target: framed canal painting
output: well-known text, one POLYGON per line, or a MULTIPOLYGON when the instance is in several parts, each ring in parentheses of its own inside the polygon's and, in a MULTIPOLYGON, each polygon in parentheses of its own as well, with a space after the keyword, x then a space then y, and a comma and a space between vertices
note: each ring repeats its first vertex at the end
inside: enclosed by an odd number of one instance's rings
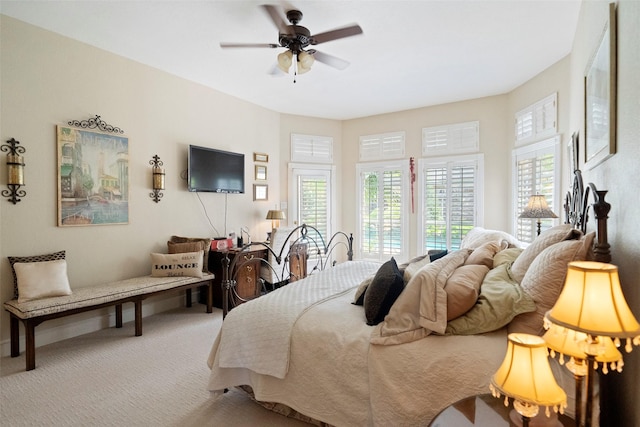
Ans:
POLYGON ((126 136, 60 125, 57 129, 57 139, 58 175, 57 180, 58 198, 58 226, 72 226, 129 224, 129 142, 126 136))

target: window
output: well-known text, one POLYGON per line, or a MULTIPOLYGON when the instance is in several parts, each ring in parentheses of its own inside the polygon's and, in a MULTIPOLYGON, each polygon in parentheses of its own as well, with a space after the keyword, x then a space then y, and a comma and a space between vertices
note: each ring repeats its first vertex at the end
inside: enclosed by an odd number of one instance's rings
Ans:
POLYGON ((386 160, 403 158, 405 151, 405 132, 391 132, 391 133, 363 136, 360 137, 359 146, 359 157, 360 161, 386 160))
POLYGON ((333 137, 296 134, 291 134, 291 162, 323 163, 329 164, 333 163, 333 137))
POLYGON ((479 121, 432 127, 422 129, 422 152, 423 156, 440 156, 444 155, 470 153, 479 151, 479 121))
POLYGON ((419 232, 418 253, 425 253, 431 249, 443 249, 454 250, 459 248, 463 236, 473 227, 482 223, 483 202, 483 154, 457 156, 448 158, 420 159, 419 164, 418 188, 419 196, 419 232))
POLYGON ((289 172, 290 194, 291 206, 289 206, 290 220, 294 225, 306 224, 317 228, 325 239, 331 236, 333 228, 331 219, 336 213, 332 211, 333 201, 332 189, 335 172, 335 167, 330 165, 313 165, 289 164, 289 172))
POLYGON ((374 164, 358 164, 357 168, 359 188, 359 224, 360 236, 358 246, 360 257, 384 261, 393 256, 400 260, 408 258, 407 237, 408 197, 408 161, 394 161, 374 164))
POLYGON ((549 137, 557 133, 557 92, 533 104, 516 113, 515 121, 516 145, 519 146, 534 141, 549 137))
MULTIPOLYGON (((514 234, 518 240, 531 243, 537 234, 537 219, 522 219, 518 217, 527 205, 530 196, 537 194, 545 195, 549 208, 560 217, 559 206, 559 176, 560 162, 556 159, 560 159, 560 137, 558 136, 529 146, 516 149, 513 153, 514 169, 514 196, 515 204, 514 221, 514 234)), ((543 230, 553 225, 553 219, 541 219, 541 226, 543 230)))

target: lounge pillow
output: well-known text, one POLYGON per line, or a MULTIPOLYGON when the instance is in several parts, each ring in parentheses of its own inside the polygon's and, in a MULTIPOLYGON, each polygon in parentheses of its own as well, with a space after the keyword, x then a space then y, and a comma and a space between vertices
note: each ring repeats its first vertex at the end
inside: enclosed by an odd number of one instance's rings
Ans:
POLYGON ((170 241, 174 243, 188 243, 201 241, 203 244, 203 251, 204 249, 203 258, 203 272, 208 272, 209 261, 208 261, 211 248, 211 238, 187 237, 177 236, 173 235, 175 236, 171 236, 170 241))
POLYGON ((17 280, 19 292, 18 302, 24 302, 43 298, 70 295, 72 292, 68 281, 66 260, 57 260, 25 263, 19 262, 13 264, 17 280))
POLYGON ((151 276, 156 277, 188 276, 202 278, 203 276, 202 268, 203 258, 203 250, 195 252, 174 254, 167 254, 151 253, 152 267, 151 276))
POLYGON ((477 265, 483 265, 490 269, 493 268, 493 259, 496 254, 508 247, 508 243, 505 239, 498 242, 492 241, 485 243, 473 250, 465 262, 466 265, 476 264, 477 265))
POLYGON ((535 302, 522 288, 519 284, 512 280, 507 272, 507 264, 505 263, 489 271, 485 277, 481 287, 477 302, 470 310, 463 315, 448 322, 445 333, 449 335, 472 335, 490 332, 504 327, 518 314, 536 310, 535 302))
POLYGON ((355 293, 354 300, 351 304, 363 306, 364 305, 364 301, 365 293, 368 287, 372 281, 374 277, 375 276, 370 276, 362 281, 355 293))
MULTIPOLYGON (((169 254, 173 254, 194 252, 203 251, 203 254, 206 249, 210 247, 210 239, 208 243, 203 240, 197 240, 197 241, 178 243, 170 241, 167 242, 168 252, 169 254)), ((208 272, 208 264, 205 260, 203 255, 202 272, 208 272)))
POLYGON ((14 267, 14 263, 23 263, 42 262, 56 260, 64 260, 66 257, 66 252, 63 250, 52 253, 38 255, 32 256, 25 256, 19 257, 9 256, 8 258, 12 271, 14 283, 14 299, 18 299, 19 295, 17 278, 14 267))
POLYGON ((398 266, 399 270, 403 273, 403 277, 405 284, 409 282, 412 276, 419 270, 423 267, 431 262, 430 254, 425 254, 414 258, 409 261, 398 266))
POLYGON ((554 244, 566 240, 574 240, 582 238, 582 232, 574 228, 569 224, 562 224, 546 230, 536 237, 533 241, 514 262, 511 268, 512 277, 519 283, 521 283, 527 270, 536 257, 545 249, 554 244))
POLYGON ((493 268, 497 267, 502 264, 507 263, 513 263, 518 256, 523 252, 524 248, 508 248, 501 251, 496 254, 493 259, 493 268))
POLYGON ((558 242, 542 251, 531 264, 522 281, 522 287, 532 298, 536 305, 536 311, 517 316, 509 325, 509 332, 519 332, 537 335, 543 335, 545 331, 543 325, 545 313, 553 307, 563 287, 569 262, 586 260, 596 233, 589 233, 583 239, 558 242))
POLYGON ((364 308, 366 320, 368 325, 376 325, 382 321, 389 311, 391 307, 404 288, 403 276, 400 271, 393 256, 389 261, 385 262, 378 270, 366 290, 364 298, 364 308))
POLYGON ((488 242, 499 242, 505 239, 508 243, 508 247, 521 247, 523 244, 510 234, 502 231, 496 230, 486 229, 482 227, 474 227, 464 236, 459 249, 475 249, 488 242))
POLYGON ((447 295, 447 321, 454 319, 462 315, 472 308, 476 303, 483 280, 490 269, 484 265, 463 265, 456 269, 447 281, 444 289, 447 295))

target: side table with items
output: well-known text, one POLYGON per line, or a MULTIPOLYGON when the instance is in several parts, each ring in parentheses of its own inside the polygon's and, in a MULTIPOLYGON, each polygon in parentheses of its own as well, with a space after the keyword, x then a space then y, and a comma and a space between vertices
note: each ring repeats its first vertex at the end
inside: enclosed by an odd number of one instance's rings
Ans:
MULTIPOLYGON (((494 427, 499 426, 517 427, 522 426, 520 415, 513 411, 513 405, 511 401, 508 407, 504 405, 504 398, 496 398, 489 394, 483 394, 463 399, 447 407, 436 416, 429 425, 429 427, 454 427, 475 426, 494 427)), ((539 415, 531 419, 530 426, 561 427, 575 427, 575 422, 569 417, 562 414, 557 414, 551 411, 551 417, 546 417, 544 408, 540 408, 539 415)))

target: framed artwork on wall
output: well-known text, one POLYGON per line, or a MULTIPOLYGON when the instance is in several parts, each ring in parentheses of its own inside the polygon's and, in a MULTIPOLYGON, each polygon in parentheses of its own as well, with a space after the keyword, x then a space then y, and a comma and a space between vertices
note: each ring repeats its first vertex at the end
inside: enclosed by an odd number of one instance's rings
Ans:
POLYGON ((585 166, 590 169, 601 163, 616 152, 616 92, 617 88, 616 75, 616 16, 615 3, 610 3, 608 19, 597 47, 587 66, 584 81, 585 131, 585 166))
POLYGON ((128 162, 129 142, 126 136, 111 134, 65 126, 57 126, 57 176, 58 226, 70 226, 127 224, 129 220, 129 166, 128 162))
POLYGON ((255 153, 254 151, 254 161, 259 162, 268 162, 269 157, 268 154, 262 153, 255 153))
POLYGON ((255 165, 255 179, 258 180, 266 180, 267 178, 267 167, 263 165, 255 165))
POLYGON ((268 186, 265 184, 253 184, 253 200, 256 201, 261 201, 268 200, 268 186))

